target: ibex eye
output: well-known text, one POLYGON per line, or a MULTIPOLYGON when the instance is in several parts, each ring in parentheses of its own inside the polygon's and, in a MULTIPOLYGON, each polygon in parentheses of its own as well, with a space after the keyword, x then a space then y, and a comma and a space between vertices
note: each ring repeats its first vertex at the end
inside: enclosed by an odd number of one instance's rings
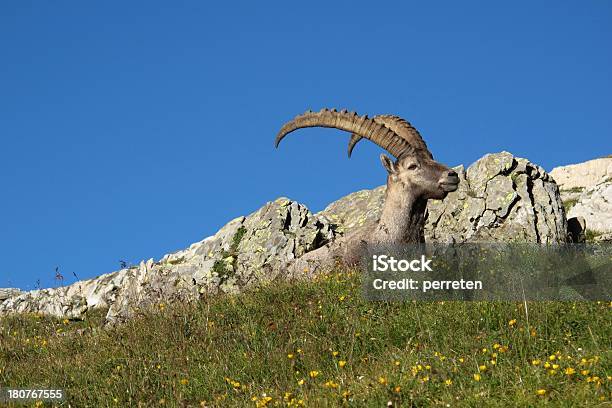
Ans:
POLYGON ((412 164, 408 166, 407 169, 409 170, 413 170, 417 168, 418 166, 416 164, 412 164))

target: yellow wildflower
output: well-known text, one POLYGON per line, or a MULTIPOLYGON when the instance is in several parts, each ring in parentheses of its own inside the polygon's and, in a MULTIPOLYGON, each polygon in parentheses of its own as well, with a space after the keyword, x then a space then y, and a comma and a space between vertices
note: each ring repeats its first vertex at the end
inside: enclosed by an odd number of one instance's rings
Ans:
POLYGON ((544 389, 538 389, 536 392, 537 395, 540 396, 544 396, 546 394, 546 390, 544 389))
POLYGON ((266 407, 271 400, 272 402, 272 397, 268 396, 263 396, 261 399, 257 400, 256 401, 256 407, 266 407))
POLYGON ((597 376, 587 377, 587 382, 592 382, 598 384, 596 385, 601 385, 601 378, 597 376))
POLYGON ((346 361, 342 360, 341 359, 338 363, 339 367, 342 368, 346 365, 346 361))
POLYGON ((480 374, 477 374, 477 373, 473 375, 474 380, 476 381, 480 381, 481 379, 481 378, 480 374))

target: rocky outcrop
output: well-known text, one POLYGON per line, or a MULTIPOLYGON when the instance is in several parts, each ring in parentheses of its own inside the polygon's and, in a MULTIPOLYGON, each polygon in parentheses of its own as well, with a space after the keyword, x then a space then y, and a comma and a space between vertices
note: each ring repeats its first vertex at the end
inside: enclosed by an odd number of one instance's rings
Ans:
POLYGON ((109 310, 106 318, 111 322, 120 321, 130 316, 139 309, 165 302, 176 300, 186 301, 196 299, 202 295, 220 293, 237 293, 254 284, 272 280, 284 272, 286 264, 307 252, 320 247, 335 237, 335 232, 331 225, 320 217, 315 216, 303 205, 285 198, 281 198, 269 203, 253 214, 235 219, 222 228, 217 234, 191 246, 188 250, 166 255, 158 264, 151 260, 142 263, 133 272, 129 281, 120 292, 116 301, 109 310))
POLYGON ((599 234, 608 233, 612 232, 612 183, 603 183, 585 191, 579 195, 575 203, 568 209, 568 217, 583 217, 586 221, 586 228, 599 234))
MULTIPOLYGON (((525 159, 513 157, 509 152, 485 155, 466 170, 461 166, 454 168, 461 180, 458 190, 448 195, 443 201, 433 200, 428 203, 428 217, 425 229, 426 240, 434 242, 469 242, 484 241, 507 242, 511 241, 553 243, 566 241, 567 226, 557 185, 542 168, 525 159)), ((348 232, 356 228, 372 224, 377 221, 384 198, 385 185, 372 190, 365 190, 351 194, 331 204, 318 214, 337 224, 339 231, 348 232)))
MULTIPOLYGON (((188 248, 165 256, 157 262, 151 259, 136 266, 63 287, 12 294, 0 302, 0 313, 25 312, 40 313, 69 318, 81 318, 87 310, 94 308, 108 308, 107 319, 109 323, 120 322, 148 307, 159 307, 171 301, 189 301, 214 293, 235 293, 255 284, 285 277, 287 265, 303 255, 354 229, 372 224, 378 219, 384 197, 384 187, 351 194, 333 203, 320 213, 312 214, 303 204, 284 198, 271 202, 252 214, 232 220, 214 235, 192 245, 188 248)), ((459 189, 442 201, 430 201, 428 221, 425 230, 426 240, 442 242, 489 241, 514 241, 552 243, 565 241, 567 226, 557 186, 542 168, 524 159, 504 152, 485 156, 465 170, 462 166, 455 168, 461 179, 459 189)))
POLYGON ((152 259, 141 262, 139 266, 125 269, 64 287, 31 291, 10 298, 0 304, 0 313, 41 313, 59 317, 80 318, 90 308, 108 308, 107 321, 114 322, 124 320, 141 309, 176 300, 186 301, 196 299, 202 295, 221 292, 235 293, 256 283, 273 279, 283 272, 283 267, 297 257, 326 243, 335 237, 335 231, 327 221, 314 215, 303 205, 285 198, 281 198, 267 204, 251 215, 234 219, 212 236, 192 245, 188 249, 164 256, 158 263, 152 259))
POLYGON ((18 289, 14 288, 0 288, 0 302, 1 302, 11 297, 13 297, 18 295, 22 292, 18 289))
POLYGON ((556 167, 549 172, 559 186, 561 191, 582 190, 590 189, 606 181, 612 181, 612 157, 604 157, 577 164, 556 167))
POLYGON ((115 302, 117 295, 121 288, 125 286, 130 277, 128 268, 120 271, 103 275, 96 278, 77 282, 68 286, 23 292, 0 303, 0 314, 7 313, 39 313, 59 317, 75 319, 81 318, 88 309, 95 308, 107 308, 115 302))
POLYGON ((550 173, 559 185, 562 199, 567 213, 567 218, 582 217, 586 222, 586 228, 593 235, 612 233, 612 186, 612 157, 607 157, 576 164, 554 168, 550 173))

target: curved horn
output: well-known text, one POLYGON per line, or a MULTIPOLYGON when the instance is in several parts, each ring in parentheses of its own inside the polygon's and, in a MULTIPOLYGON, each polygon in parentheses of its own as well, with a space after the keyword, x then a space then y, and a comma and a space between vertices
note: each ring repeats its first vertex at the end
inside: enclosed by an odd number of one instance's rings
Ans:
MULTIPOLYGON (((376 122, 384 125, 400 136, 416 150, 423 151, 431 158, 433 157, 426 144, 417 129, 412 126, 409 122, 402 118, 394 115, 378 115, 371 118, 376 122)), ((360 135, 352 134, 349 142, 348 149, 348 155, 350 157, 355 146, 361 139, 360 135)))
POLYGON ((367 138, 389 152, 397 158, 403 153, 409 150, 413 150, 413 146, 388 127, 367 117, 367 115, 359 116, 354 112, 340 111, 324 109, 319 112, 313 112, 309 111, 286 123, 281 129, 277 135, 275 141, 276 148, 286 135, 298 129, 310 127, 320 127, 335 128, 356 134, 363 138, 367 138))
POLYGON ((352 152, 357 143, 362 139, 362 137, 354 133, 353 133, 349 141, 348 148, 348 157, 350 158, 352 154, 352 152))

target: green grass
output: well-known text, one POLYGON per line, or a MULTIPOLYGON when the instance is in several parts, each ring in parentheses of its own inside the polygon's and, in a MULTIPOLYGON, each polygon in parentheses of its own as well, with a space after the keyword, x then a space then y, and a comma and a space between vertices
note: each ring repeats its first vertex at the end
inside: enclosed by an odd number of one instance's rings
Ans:
POLYGON ((571 187, 573 188, 566 189, 562 189, 561 192, 566 193, 579 193, 585 190, 585 187, 571 187))
POLYGON ((247 231, 244 226, 240 226, 232 238, 232 242, 228 251, 222 250, 220 259, 214 262, 211 271, 217 274, 224 280, 233 275, 236 269, 236 264, 238 253, 238 248, 241 241, 247 231))
POLYGON ((590 243, 595 242, 595 239, 603 233, 595 231, 594 231, 587 228, 585 232, 585 240, 590 243))
POLYGON ((169 406, 311 406, 386 406, 389 401, 395 406, 603 406, 610 403, 610 380, 611 304, 604 302, 542 302, 525 304, 448 302, 422 303, 371 303, 362 298, 359 275, 352 272, 325 275, 312 282, 277 282, 241 295, 213 297, 190 305, 162 305, 141 318, 112 329, 101 329, 103 312, 94 312, 81 322, 62 321, 36 316, 5 317, 0 320, 0 383, 17 387, 57 387, 66 389, 70 406, 84 407, 169 406))
POLYGON ((567 214, 571 209, 573 207, 577 204, 578 200, 577 198, 572 198, 574 199, 568 199, 564 201, 563 202, 564 209, 566 213, 567 214))

